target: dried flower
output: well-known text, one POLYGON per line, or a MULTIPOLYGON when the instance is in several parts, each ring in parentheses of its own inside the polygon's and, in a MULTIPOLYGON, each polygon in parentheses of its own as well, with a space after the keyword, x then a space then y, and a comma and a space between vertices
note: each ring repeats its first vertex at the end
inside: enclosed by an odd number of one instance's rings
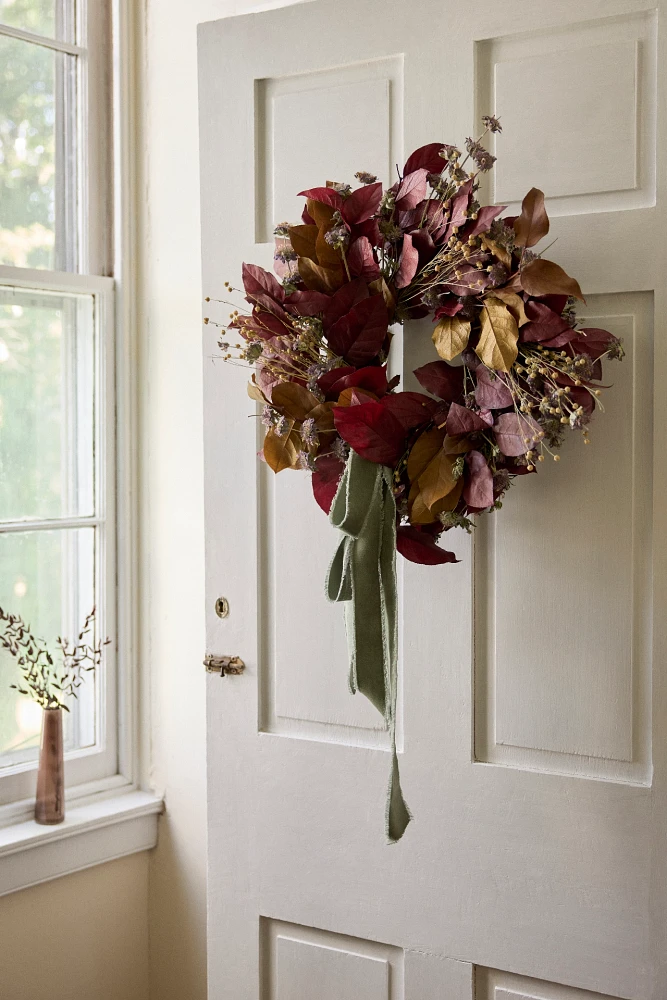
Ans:
POLYGON ((371 173, 364 171, 359 171, 354 175, 357 180, 364 185, 368 185, 377 182, 377 176, 371 173))
POLYGON ((498 118, 491 115, 486 115, 482 117, 482 122, 486 129, 487 129, 493 133, 498 133, 502 132, 502 127, 498 118))

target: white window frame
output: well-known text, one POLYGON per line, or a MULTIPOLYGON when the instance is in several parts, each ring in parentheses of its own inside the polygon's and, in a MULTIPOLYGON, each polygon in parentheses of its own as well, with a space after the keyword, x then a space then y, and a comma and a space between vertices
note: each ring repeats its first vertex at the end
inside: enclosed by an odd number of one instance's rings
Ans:
MULTIPOLYGON (((66 755, 67 819, 60 827, 38 827, 32 819, 35 765, 8 770, 0 779, 0 839, 0 895, 101 862, 155 846, 162 798, 140 789, 139 682, 137 663, 137 442, 136 359, 137 353, 136 194, 140 136, 133 110, 138 104, 139 54, 143 32, 143 10, 132 0, 88 0, 89 17, 77 13, 77 43, 86 38, 91 49, 100 41, 113 40, 106 70, 84 65, 86 45, 52 41, 47 47, 79 54, 79 169, 88 180, 87 190, 80 191, 79 264, 80 273, 0 267, 0 286, 88 293, 94 295, 96 333, 105 350, 98 352, 98 391, 106 395, 105 419, 98 431, 104 435, 106 458, 106 509, 97 511, 116 537, 107 539, 106 577, 100 583, 106 591, 106 619, 99 630, 115 638, 106 656, 105 710, 99 718, 104 733, 94 750, 79 750, 66 755), (113 150, 107 159, 98 140, 100 129, 113 136, 113 150)), ((1 33, 33 40, 29 33, 4 28, 1 33)))

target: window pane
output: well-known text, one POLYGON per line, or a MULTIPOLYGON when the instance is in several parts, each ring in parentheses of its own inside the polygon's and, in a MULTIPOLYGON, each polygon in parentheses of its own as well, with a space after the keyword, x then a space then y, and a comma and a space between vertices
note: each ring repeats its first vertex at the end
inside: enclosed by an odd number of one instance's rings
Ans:
POLYGON ((34 33, 69 41, 74 41, 74 0, 0 0, 0 21, 13 27, 34 33))
MULTIPOLYGON (((0 607, 22 616, 39 639, 44 637, 53 653, 56 636, 76 637, 86 614, 95 604, 95 528, 80 528, 46 531, 0 533, 0 607)), ((17 683, 21 676, 16 661, 7 651, 0 649, 0 768, 36 759, 41 717, 31 700, 10 689, 10 683, 17 683)), ((66 747, 70 750, 92 745, 95 741, 96 680, 89 674, 80 690, 79 700, 71 703, 74 711, 65 715, 66 747)))
POLYGON ((25 41, 0 36, 0 259, 0 264, 26 267, 71 270, 76 269, 76 231, 75 58, 25 41))
POLYGON ((68 516, 86 516, 94 513, 94 386, 95 382, 94 301, 92 296, 16 290, 0 286, 0 521, 68 516))

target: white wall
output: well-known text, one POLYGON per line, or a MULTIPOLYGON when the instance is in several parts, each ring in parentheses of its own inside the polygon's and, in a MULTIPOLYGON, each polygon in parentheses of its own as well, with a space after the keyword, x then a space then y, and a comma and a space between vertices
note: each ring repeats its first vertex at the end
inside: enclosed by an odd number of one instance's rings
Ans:
MULTIPOLYGON (((152 784, 166 792, 167 812, 161 823, 159 845, 152 858, 150 878, 151 996, 157 1000, 205 1000, 205 772, 204 573, 201 351, 201 309, 196 24, 259 8, 257 4, 217 0, 146 0, 144 132, 146 153, 142 323, 143 350, 140 376, 142 388, 143 594, 144 662, 150 664, 152 784)), ((286 5, 280 2, 261 5, 266 8, 286 5)))

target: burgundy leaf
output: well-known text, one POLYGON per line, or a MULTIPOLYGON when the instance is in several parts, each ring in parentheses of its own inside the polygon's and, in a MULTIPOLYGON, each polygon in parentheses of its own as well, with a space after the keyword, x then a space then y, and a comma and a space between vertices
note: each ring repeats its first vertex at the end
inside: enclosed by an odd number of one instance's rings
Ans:
POLYGON ((507 206, 484 206, 479 211, 476 220, 472 220, 472 226, 466 225, 463 234, 467 238, 483 233, 488 231, 493 221, 507 206))
POLYGON ((359 278, 345 284, 331 296, 323 318, 323 324, 325 332, 351 309, 356 304, 370 295, 366 282, 359 278))
POLYGON ((475 391, 475 398, 480 408, 502 409, 512 405, 513 397, 503 378, 497 373, 494 379, 486 367, 480 366, 476 373, 477 385, 475 391))
POLYGON ((283 302, 285 298, 285 291, 274 275, 259 266, 252 264, 242 263, 242 278, 246 295, 255 299, 256 295, 264 293, 278 302, 283 302))
POLYGON ((330 302, 331 297, 315 290, 295 290, 285 301, 285 307, 290 313, 302 316, 314 316, 324 312, 330 302))
POLYGON ((386 366, 371 366, 358 369, 350 367, 342 367, 334 369, 326 373, 318 379, 318 385, 325 394, 337 399, 341 392, 345 389, 355 387, 366 389, 381 397, 387 392, 388 386, 386 375, 386 366))
POLYGON ((502 453, 507 456, 517 456, 525 454, 539 439, 542 433, 540 428, 536 421, 531 417, 520 416, 515 413, 506 413, 499 416, 494 426, 496 442, 502 453))
POLYGON ((417 248, 419 255, 419 266, 422 267, 433 259, 436 252, 436 248, 431 235, 424 227, 411 233, 412 241, 413 246, 417 248))
POLYGON ((298 193, 299 197, 303 196, 309 199, 329 206, 338 210, 342 210, 343 199, 340 193, 333 188, 329 187, 316 187, 314 188, 305 190, 298 193))
POLYGON ((344 467, 343 463, 334 456, 320 456, 315 461, 315 470, 312 475, 312 487, 314 498, 323 511, 328 515, 332 505, 344 467))
POLYGON ((478 414, 456 403, 452 403, 448 412, 446 424, 446 432, 451 435, 464 434, 487 429, 489 423, 478 414))
POLYGON ((540 342, 549 340, 571 329, 569 323, 560 315, 555 312, 544 303, 529 298, 525 304, 525 309, 529 322, 521 327, 521 340, 528 342, 540 342))
POLYGON ((329 329, 327 336, 328 344, 333 351, 352 365, 358 366, 373 359, 378 353, 387 335, 388 323, 388 311, 382 295, 374 295, 357 303, 329 329))
POLYGON ((455 402, 463 398, 464 372, 464 367, 453 367, 443 360, 439 360, 427 364, 414 371, 414 375, 423 387, 437 397, 449 403, 455 402))
POLYGON ((427 187, 427 179, 428 171, 422 167, 404 176, 403 180, 399 186, 396 196, 396 208, 400 211, 406 211, 414 208, 422 201, 425 196, 427 187))
POLYGON ((347 262, 351 273, 356 277, 361 277, 367 281, 374 281, 382 275, 379 267, 375 260, 371 244, 364 235, 354 241, 350 247, 347 256, 347 262))
POLYGON ((404 525, 397 528, 396 543, 397 551, 405 558, 418 564, 433 565, 459 562, 454 553, 450 552, 439 547, 431 535, 413 526, 404 525))
POLYGON ((316 225, 315 221, 309 213, 307 207, 304 207, 303 209, 301 218, 304 225, 316 225))
POLYGON ((370 401, 359 405, 346 407, 334 407, 334 421, 339 434, 362 457, 370 461, 391 466, 395 464, 404 449, 406 432, 393 414, 379 402, 370 401))
POLYGON ((406 431, 427 423, 431 420, 433 414, 437 408, 437 404, 429 397, 419 392, 408 392, 395 393, 383 396, 382 404, 388 409, 406 431))
POLYGON ((610 345, 617 340, 610 332, 596 328, 583 328, 575 331, 576 337, 572 345, 578 352, 588 354, 593 360, 597 360, 608 350, 610 345))
POLYGON ((404 176, 409 174, 420 168, 424 169, 430 173, 440 173, 447 164, 447 160, 442 158, 439 154, 443 147, 443 143, 430 143, 416 149, 408 158, 405 164, 403 172, 404 176))
POLYGON ((452 234, 454 227, 460 228, 467 221, 467 217, 466 213, 471 195, 472 184, 472 180, 467 180, 461 187, 452 202, 451 212, 447 228, 444 235, 446 241, 452 234))
POLYGON ((492 506, 494 501, 493 490, 493 475, 482 453, 476 450, 468 452, 465 459, 465 474, 463 493, 464 501, 470 506, 478 509, 482 509, 492 506))
POLYGON ((444 316, 452 317, 458 314, 463 308, 463 303, 459 301, 454 295, 448 295, 445 300, 436 310, 433 317, 434 322, 443 317, 444 316))
POLYGON ((349 224, 361 223, 371 218, 378 209, 382 196, 382 182, 361 186, 343 201, 341 212, 344 220, 349 224))
POLYGON ((403 288, 408 286, 414 277, 417 270, 419 259, 418 249, 414 247, 412 238, 408 233, 403 237, 402 251, 398 271, 395 280, 395 284, 397 288, 403 288))
POLYGON ((486 271, 477 269, 471 265, 467 264, 463 264, 457 270, 461 276, 441 286, 445 289, 459 296, 466 296, 479 294, 489 283, 489 278, 486 271))
POLYGON ((355 238, 364 236, 368 239, 372 246, 377 247, 383 245, 385 239, 380 232, 377 220, 372 218, 356 225, 351 229, 355 238))

